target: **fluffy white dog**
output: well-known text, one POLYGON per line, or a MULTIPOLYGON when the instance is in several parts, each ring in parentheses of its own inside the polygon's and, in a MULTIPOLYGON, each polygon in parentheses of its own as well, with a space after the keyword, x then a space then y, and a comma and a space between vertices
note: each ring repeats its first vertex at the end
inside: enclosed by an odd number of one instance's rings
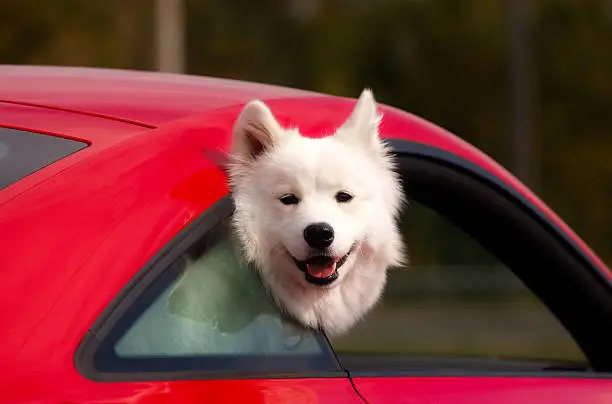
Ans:
POLYGON ((403 200, 402 189, 391 155, 380 138, 378 128, 381 119, 372 92, 366 89, 362 93, 350 117, 332 136, 316 139, 304 137, 295 128, 283 128, 266 105, 257 99, 246 104, 235 124, 229 169, 230 183, 235 204, 234 228, 247 258, 257 269, 280 308, 305 326, 322 330, 331 335, 342 334, 364 316, 377 302, 384 288, 388 267, 402 263, 403 245, 397 226, 397 215, 403 200))

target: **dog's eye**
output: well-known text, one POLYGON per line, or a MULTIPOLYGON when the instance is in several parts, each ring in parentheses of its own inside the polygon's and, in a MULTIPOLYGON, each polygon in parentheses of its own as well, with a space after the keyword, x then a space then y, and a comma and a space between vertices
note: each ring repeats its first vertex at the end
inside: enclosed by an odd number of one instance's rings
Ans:
POLYGON ((280 202, 286 205, 291 205, 298 204, 300 201, 297 196, 296 196, 293 194, 286 194, 279 198, 280 202))
POLYGON ((350 194, 344 191, 339 191, 335 196, 336 201, 339 203, 345 203, 351 201, 353 198, 354 197, 350 194))

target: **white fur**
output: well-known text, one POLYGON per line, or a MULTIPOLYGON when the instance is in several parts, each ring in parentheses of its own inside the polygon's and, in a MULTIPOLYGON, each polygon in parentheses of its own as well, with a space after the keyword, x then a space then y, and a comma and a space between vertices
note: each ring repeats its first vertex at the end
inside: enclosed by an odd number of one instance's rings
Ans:
POLYGON ((378 300, 384 288, 388 268, 401 262, 403 258, 403 247, 396 220, 403 197, 392 159, 379 136, 378 127, 380 119, 372 92, 366 89, 362 93, 350 117, 332 136, 316 139, 302 137, 297 129, 283 129, 264 102, 255 99, 246 105, 235 124, 229 169, 230 183, 235 204, 234 228, 247 258, 260 271, 263 280, 280 307, 305 326, 321 329, 331 335, 343 333, 364 316, 378 300), (357 247, 338 271, 339 278, 329 286, 318 286, 308 283, 290 255, 299 260, 308 259, 311 250, 303 237, 305 227, 315 222, 327 222, 334 228, 335 236, 330 248, 337 257, 343 257, 355 243, 357 247), (301 199, 298 205, 284 205, 278 199, 289 192, 301 199), (355 199, 345 203, 336 202, 335 196, 338 191, 348 191, 355 199))

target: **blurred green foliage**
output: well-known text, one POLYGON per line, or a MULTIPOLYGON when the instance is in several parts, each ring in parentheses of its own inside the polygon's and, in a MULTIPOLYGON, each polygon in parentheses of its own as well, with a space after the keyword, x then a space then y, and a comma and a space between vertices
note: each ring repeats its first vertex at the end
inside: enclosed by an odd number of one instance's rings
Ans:
MULTIPOLYGON (((364 86, 372 86, 379 101, 425 117, 470 141, 511 169, 510 164, 508 64, 508 11, 504 0, 381 0, 375 1, 353 0, 186 0, 187 73, 259 81, 355 97, 364 86)), ((537 191, 609 264, 612 260, 612 144, 612 2, 604 0, 534 0, 534 26, 533 30, 536 158, 541 180, 537 191)), ((103 1, 56 0, 50 3, 32 0, 5 0, 0 3, 0 59, 3 63, 93 66, 154 70, 154 0, 103 1)))

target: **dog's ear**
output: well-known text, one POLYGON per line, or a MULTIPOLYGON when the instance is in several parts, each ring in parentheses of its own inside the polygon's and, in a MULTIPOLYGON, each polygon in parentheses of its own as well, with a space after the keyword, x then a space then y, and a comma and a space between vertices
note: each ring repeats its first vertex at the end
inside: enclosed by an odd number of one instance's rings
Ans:
POLYGON ((268 107, 261 100, 251 100, 243 109, 234 126, 233 133, 233 141, 231 149, 231 156, 237 160, 245 162, 252 161, 268 150, 277 145, 285 131, 277 121, 268 107))
POLYGON ((381 146, 378 129, 382 116, 378 113, 375 99, 370 89, 364 89, 361 94, 350 116, 341 127, 338 131, 336 136, 345 142, 349 142, 378 151, 381 146))

